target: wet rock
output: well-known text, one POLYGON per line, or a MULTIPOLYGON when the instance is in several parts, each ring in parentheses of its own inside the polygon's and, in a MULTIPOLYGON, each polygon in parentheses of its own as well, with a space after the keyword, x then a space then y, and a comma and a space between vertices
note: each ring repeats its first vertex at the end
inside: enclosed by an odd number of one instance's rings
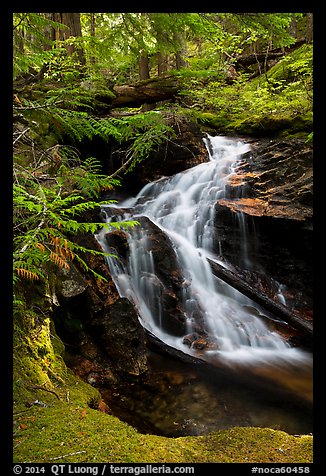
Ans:
POLYGON ((56 286, 56 291, 59 296, 66 298, 71 298, 79 295, 83 293, 86 289, 88 285, 85 281, 82 276, 72 264, 68 270, 64 268, 59 270, 58 275, 56 286))
POLYGON ((201 337, 197 339, 192 343, 191 348, 197 350, 216 350, 219 348, 218 339, 217 339, 212 336, 208 336, 206 337, 201 337))
MULTIPOLYGON (((55 316, 56 329, 63 340, 73 348, 76 355, 85 357, 98 366, 90 371, 94 374, 88 377, 84 371, 83 377, 92 379, 94 385, 100 386, 112 381, 112 374, 116 379, 123 375, 140 375, 147 371, 147 356, 145 334, 134 306, 126 299, 120 298, 109 272, 103 257, 96 255, 87 254, 84 258, 89 267, 104 277, 106 281, 97 279, 92 273, 79 270, 77 267, 72 267, 73 271, 69 275, 69 280, 74 275, 74 282, 78 283, 79 287, 68 284, 74 292, 65 292, 65 279, 58 279, 56 287, 60 306, 56 309, 55 316)), ((81 235, 78 243, 94 249, 99 249, 99 245, 93 236, 81 235)), ((84 365, 88 362, 84 360, 84 365)))
MULTIPOLYGON (((109 216, 111 221, 121 221, 121 218, 125 216, 126 214, 130 214, 131 210, 127 208, 107 207, 106 207, 102 210, 101 214, 105 222, 109 216)), ((107 197, 103 197, 105 200, 105 198, 112 199, 112 197, 116 197, 115 196, 114 192, 112 192, 107 194, 107 197)), ((126 197, 118 197, 122 199, 126 197)))
POLYGON ((194 342, 199 339, 200 335, 196 333, 192 333, 187 335, 183 338, 183 344, 187 345, 187 346, 191 347, 194 342))
POLYGON ((147 371, 147 362, 144 333, 143 329, 140 325, 138 316, 133 306, 127 299, 119 298, 111 305, 106 310, 104 320, 101 314, 93 317, 91 325, 93 330, 98 337, 106 353, 114 364, 115 368, 120 372, 132 375, 139 375, 147 371))
POLYGON ((236 200, 224 199, 218 200, 218 206, 222 207, 226 207, 233 212, 236 213, 240 212, 248 215, 257 217, 268 216, 276 218, 285 218, 291 220, 305 221, 307 218, 311 218, 312 214, 311 208, 297 205, 289 205, 284 198, 283 203, 279 200, 278 202, 265 200, 256 198, 241 198, 236 200))
POLYGON ((276 296, 277 282, 284 284, 287 292, 286 305, 304 315, 308 315, 312 307, 312 242, 313 188, 312 147, 300 138, 290 140, 263 140, 251 142, 251 151, 245 154, 239 164, 226 189, 226 197, 216 203, 216 254, 221 249, 225 259, 237 268, 238 272, 251 284, 259 287, 272 297, 276 296))
POLYGON ((106 234, 105 235, 105 239, 108 246, 114 248, 118 254, 119 255, 123 258, 125 259, 127 258, 128 248, 129 250, 128 240, 127 236, 125 232, 121 230, 115 230, 111 232, 106 234))
POLYGON ((117 383, 117 380, 112 371, 108 370, 99 369, 99 371, 97 372, 90 372, 87 376, 86 381, 91 385, 95 387, 107 387, 117 383))
MULTIPOLYGON (((311 221, 312 216, 313 198, 313 153, 312 146, 308 144, 302 139, 285 140, 255 141, 251 143, 251 151, 245 155, 229 185, 229 189, 233 187, 246 187, 241 198, 246 200, 238 202, 241 211, 249 215, 260 216, 266 215, 277 218, 281 217, 301 221, 311 221)), ((231 205, 237 208, 237 201, 231 205)), ((226 206, 232 204, 228 202, 226 206)))
MULTIPOLYGON (((195 123, 190 121, 186 118, 171 114, 167 119, 169 125, 173 128, 176 134, 173 140, 167 141, 160 145, 156 151, 152 151, 149 157, 142 161, 133 171, 126 174, 123 180, 124 187, 128 190, 140 190, 145 184, 161 178, 165 176, 169 177, 186 169, 207 161, 207 150, 203 141, 203 134, 195 123)), ((113 154, 115 162, 122 163, 128 149, 122 150, 120 143, 113 154)))
MULTIPOLYGON (((170 240, 164 232, 146 217, 137 217, 140 224, 140 235, 142 239, 146 238, 146 249, 152 256, 156 273, 155 282, 151 281, 152 286, 156 289, 156 293, 157 299, 151 302, 151 310, 154 315, 161 315, 161 320, 160 324, 164 330, 174 335, 180 336, 184 335, 186 330, 185 323, 185 311, 180 307, 183 300, 185 289, 185 280, 182 274, 180 273, 176 255, 170 240)), ((150 278, 143 273, 143 277, 150 278)))
POLYGON ((200 339, 197 339, 193 342, 191 347, 194 349, 201 350, 206 349, 208 348, 208 344, 207 340, 203 338, 198 338, 200 339))
POLYGON ((200 334, 195 332, 187 335, 183 338, 183 343, 189 347, 190 347, 195 350, 217 350, 219 347, 218 339, 212 336, 205 334, 200 335, 200 334))

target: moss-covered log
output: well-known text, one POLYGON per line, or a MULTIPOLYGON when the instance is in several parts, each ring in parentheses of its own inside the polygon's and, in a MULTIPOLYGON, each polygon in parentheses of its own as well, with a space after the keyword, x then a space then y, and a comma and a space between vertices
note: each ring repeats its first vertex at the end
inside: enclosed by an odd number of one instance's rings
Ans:
POLYGON ((115 86, 113 90, 116 96, 112 103, 112 107, 138 107, 145 103, 149 103, 149 104, 161 101, 175 98, 179 88, 177 78, 173 76, 167 76, 165 77, 160 77, 127 85, 115 86))

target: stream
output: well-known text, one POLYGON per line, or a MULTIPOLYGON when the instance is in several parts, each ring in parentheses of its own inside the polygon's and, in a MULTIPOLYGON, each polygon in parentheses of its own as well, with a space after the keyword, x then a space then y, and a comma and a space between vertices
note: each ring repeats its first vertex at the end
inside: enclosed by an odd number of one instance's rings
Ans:
MULTIPOLYGON (((165 344, 185 354, 201 358, 217 370, 205 372, 151 353, 150 358, 154 371, 182 376, 174 379, 179 390, 162 391, 155 404, 144 397, 138 401, 139 421, 150 420, 160 421, 158 414, 165 416, 166 423, 157 429, 158 433, 170 436, 182 434, 200 434, 220 428, 253 425, 276 427, 294 433, 311 431, 310 407, 312 400, 312 356, 310 352, 290 345, 280 334, 272 330, 260 316, 265 312, 257 304, 212 274, 207 257, 228 268, 215 226, 216 202, 226 196, 226 186, 243 154, 250 150, 249 145, 239 140, 218 136, 204 139, 208 153, 208 161, 170 177, 166 177, 146 185, 135 197, 102 207, 107 221, 139 220, 141 225, 127 231, 129 252, 126 260, 107 257, 109 269, 121 297, 126 297, 136 306, 143 327, 165 344), (167 325, 170 318, 161 295, 171 292, 162 278, 153 250, 152 230, 147 223, 152 225, 166 236, 178 266, 178 311, 183 325, 178 327, 167 325), (266 390, 259 389, 247 383, 256 379, 266 380, 266 390), (178 401, 179 417, 172 401, 178 401), (273 389, 280 389, 282 393, 273 395, 273 389), (245 375, 246 383, 241 382, 245 375)), ((245 215, 241 214, 239 221, 242 232, 242 245, 239 251, 249 269, 253 264, 248 252, 245 215)), ((106 230, 95 236, 105 251, 114 252, 105 239, 106 230)), ((278 292, 280 303, 287 305, 280 282, 278 292)), ((124 415, 123 405, 116 402, 117 413, 124 415)))

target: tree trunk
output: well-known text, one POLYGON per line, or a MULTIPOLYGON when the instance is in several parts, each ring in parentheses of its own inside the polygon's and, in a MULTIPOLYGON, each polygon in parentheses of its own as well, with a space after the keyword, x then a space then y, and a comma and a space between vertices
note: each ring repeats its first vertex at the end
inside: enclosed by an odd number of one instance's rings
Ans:
MULTIPOLYGON (((95 37, 96 25, 95 13, 90 13, 90 35, 91 37, 95 37)), ((90 62, 91 64, 95 64, 95 60, 94 56, 91 56, 90 58, 90 62)))
POLYGON ((149 71, 149 65, 148 56, 146 52, 142 51, 139 58, 139 79, 142 80, 146 80, 150 78, 149 71))
POLYGON ((95 13, 90 13, 90 35, 94 37, 95 37, 95 24, 96 26, 95 17, 95 13))
POLYGON ((175 56, 175 66, 177 70, 178 70, 184 67, 188 67, 188 64, 184 58, 187 52, 186 45, 183 35, 179 33, 174 33, 174 42, 179 45, 180 45, 179 49, 176 51, 175 56))
POLYGON ((175 53, 175 65, 177 70, 181 69, 181 68, 189 66, 188 65, 188 64, 184 59, 183 54, 179 51, 175 53))
POLYGON ((168 55, 166 54, 162 54, 161 52, 157 52, 158 71, 158 76, 160 76, 168 71, 168 55))
POLYGON ((297 23, 294 12, 292 15, 291 24, 290 22, 289 32, 292 37, 297 38, 297 23))
POLYGON ((232 272, 212 260, 208 259, 210 265, 213 273, 218 277, 251 299, 258 304, 265 308, 265 309, 283 320, 294 328, 302 332, 311 340, 313 329, 311 323, 300 318, 283 305, 275 301, 260 291, 252 287, 241 278, 232 272))
POLYGON ((272 51, 261 53, 256 53, 243 55, 239 56, 236 60, 236 64, 245 67, 249 66, 258 62, 264 64, 266 60, 275 59, 281 58, 283 55, 283 53, 279 51, 274 52, 272 51))
MULTIPOLYGON (((54 40, 53 35, 53 29, 50 25, 45 28, 44 34, 49 41, 49 43, 44 42, 43 48, 45 51, 49 51, 52 47, 51 40, 52 42, 54 40)), ((48 20, 50 21, 53 20, 53 14, 51 13, 43 13, 42 15, 48 20)))
POLYGON ((19 33, 15 32, 14 41, 14 48, 16 47, 21 55, 22 54, 24 53, 24 48, 25 34, 23 30, 22 29, 19 33))
POLYGON ((201 56, 202 54, 202 45, 203 41, 201 37, 196 40, 197 52, 198 56, 201 56))
MULTIPOLYGON (((67 28, 63 29, 59 28, 55 29, 55 41, 62 41, 67 39, 71 37, 82 37, 80 18, 80 13, 54 13, 53 16, 54 20, 65 25, 67 28)), ((85 65, 86 63, 84 52, 81 48, 77 48, 73 44, 66 47, 68 54, 71 55, 75 52, 77 52, 78 58, 81 65, 85 65)))
POLYGON ((306 34, 305 36, 307 43, 311 43, 313 40, 313 13, 307 13, 307 17, 306 34))

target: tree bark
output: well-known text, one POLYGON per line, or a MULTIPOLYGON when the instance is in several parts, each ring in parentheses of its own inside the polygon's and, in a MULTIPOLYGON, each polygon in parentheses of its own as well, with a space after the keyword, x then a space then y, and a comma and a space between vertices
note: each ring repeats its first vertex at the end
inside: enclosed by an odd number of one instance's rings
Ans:
POLYGON ((178 70, 184 67, 188 67, 188 63, 187 62, 184 58, 186 54, 187 51, 186 44, 185 40, 182 34, 178 33, 174 33, 174 39, 175 43, 180 45, 179 49, 176 51, 175 56, 175 66, 177 70, 178 70))
POLYGON ((160 52, 157 52, 158 71, 158 76, 160 76, 167 72, 168 68, 168 55, 160 52))
POLYGON ((292 12, 292 17, 290 25, 289 32, 292 37, 297 38, 297 23, 294 12, 293 14, 292 12))
POLYGON ((142 80, 146 80, 150 78, 149 69, 149 65, 148 56, 146 52, 142 51, 140 54, 139 61, 139 79, 142 80))
POLYGON ((249 66, 258 62, 263 64, 265 63, 267 57, 267 60, 273 59, 280 58, 285 55, 283 53, 278 51, 276 52, 271 51, 266 54, 266 52, 262 53, 256 53, 244 55, 239 56, 236 60, 236 64, 244 67, 249 66))
MULTIPOLYGON (((67 39, 72 36, 75 37, 82 37, 80 18, 80 13, 53 13, 53 19, 58 22, 63 24, 68 28, 64 29, 56 28, 54 35, 56 41, 62 41, 67 39)), ((81 48, 76 48, 75 45, 67 45, 67 51, 70 56, 75 52, 77 52, 78 58, 81 65, 85 65, 86 63, 84 52, 81 48)))
POLYGON ((307 13, 307 19, 306 34, 305 36, 307 43, 311 43, 313 40, 313 13, 307 13))
POLYGON ((290 310, 280 303, 278 303, 260 291, 252 287, 241 278, 231 271, 225 268, 212 260, 208 259, 208 261, 212 270, 213 274, 233 287, 276 316, 283 320, 294 328, 302 332, 310 339, 312 338, 313 327, 311 323, 299 317, 290 311, 290 310))
MULTIPOLYGON (((90 36, 95 38, 96 26, 96 22, 95 13, 90 13, 90 36)), ((90 58, 90 62, 91 64, 95 64, 96 61, 95 60, 94 56, 91 56, 90 58)))

